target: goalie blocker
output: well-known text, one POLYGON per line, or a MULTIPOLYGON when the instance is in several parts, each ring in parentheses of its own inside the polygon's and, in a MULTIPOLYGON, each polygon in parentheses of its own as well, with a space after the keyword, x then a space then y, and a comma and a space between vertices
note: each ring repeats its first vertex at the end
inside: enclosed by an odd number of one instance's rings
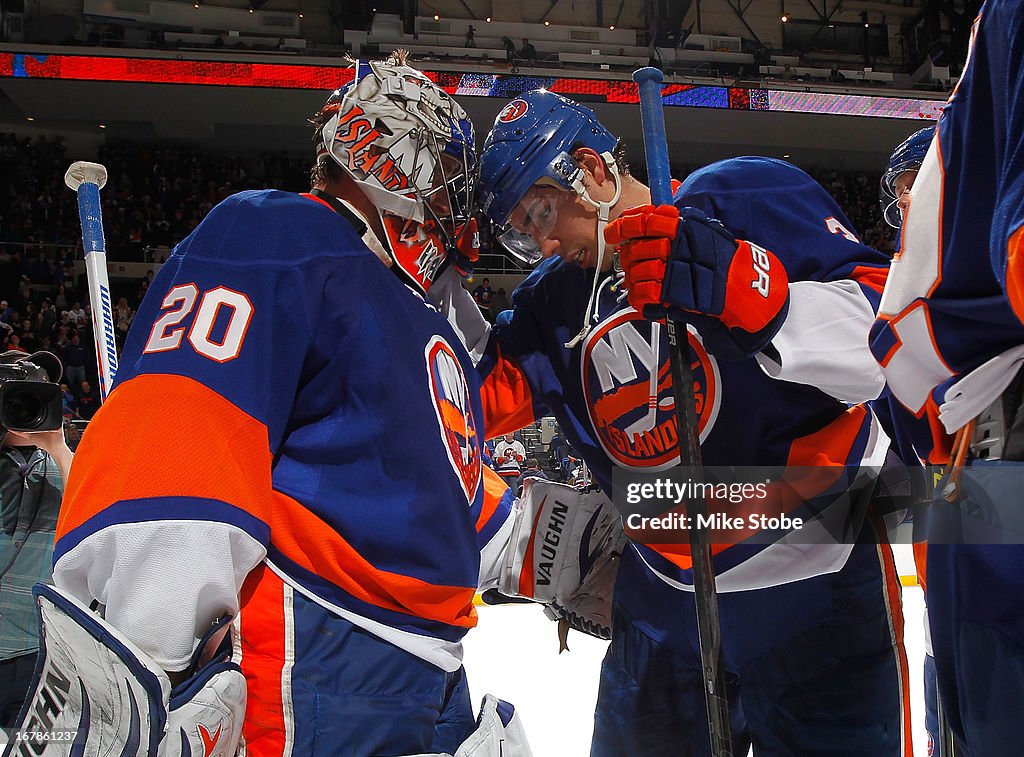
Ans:
POLYGON ((544 604, 547 615, 585 633, 607 640, 611 635, 611 599, 621 554, 627 542, 619 513, 603 493, 596 491, 585 492, 569 486, 537 478, 529 478, 524 482, 522 495, 516 503, 512 532, 500 570, 498 589, 503 594, 527 598, 544 604))

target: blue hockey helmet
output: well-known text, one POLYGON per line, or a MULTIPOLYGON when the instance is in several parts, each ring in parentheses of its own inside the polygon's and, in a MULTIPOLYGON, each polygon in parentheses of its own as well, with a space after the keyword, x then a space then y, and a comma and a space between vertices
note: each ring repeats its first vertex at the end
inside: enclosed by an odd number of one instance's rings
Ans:
POLYGON ((507 104, 497 116, 481 152, 478 191, 480 210, 498 226, 506 224, 514 209, 532 186, 545 180, 569 190, 579 192, 581 187, 574 186, 574 181, 578 181, 580 172, 570 152, 577 147, 589 147, 599 154, 612 153, 618 140, 598 120, 590 109, 547 90, 540 89, 525 93, 507 104))
POLYGON ((889 159, 886 169, 880 181, 879 203, 885 220, 891 227, 898 228, 903 224, 898 204, 898 197, 895 184, 898 177, 906 171, 918 170, 922 164, 933 137, 935 128, 934 125, 920 129, 896 147, 889 159))

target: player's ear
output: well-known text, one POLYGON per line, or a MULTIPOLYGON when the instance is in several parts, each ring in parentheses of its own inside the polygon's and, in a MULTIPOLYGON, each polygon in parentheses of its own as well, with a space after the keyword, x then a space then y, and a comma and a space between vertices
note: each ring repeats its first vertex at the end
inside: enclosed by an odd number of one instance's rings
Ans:
POLYGON ((600 155, 592 149, 587 147, 579 147, 573 153, 573 157, 577 165, 584 170, 586 174, 598 184, 604 183, 607 173, 604 162, 600 155))

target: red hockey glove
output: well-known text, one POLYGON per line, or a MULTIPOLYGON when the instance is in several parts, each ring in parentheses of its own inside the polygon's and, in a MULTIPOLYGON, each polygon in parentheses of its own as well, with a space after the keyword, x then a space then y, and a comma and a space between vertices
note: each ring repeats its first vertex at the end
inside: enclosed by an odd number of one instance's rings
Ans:
POLYGON ((605 241, 618 247, 630 304, 647 317, 661 319, 673 310, 681 310, 707 340, 711 335, 710 349, 730 357, 754 354, 767 344, 783 322, 788 304, 788 276, 781 262, 774 254, 748 242, 736 239, 720 223, 694 208, 679 209, 670 205, 653 206, 648 205, 628 210, 606 228, 605 241), (714 342, 730 341, 716 349, 714 342))

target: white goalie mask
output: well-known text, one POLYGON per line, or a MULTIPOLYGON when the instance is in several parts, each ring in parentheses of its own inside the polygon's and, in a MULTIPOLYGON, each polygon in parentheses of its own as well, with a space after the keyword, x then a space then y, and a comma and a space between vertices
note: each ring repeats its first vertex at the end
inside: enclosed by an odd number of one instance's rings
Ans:
POLYGON ((317 128, 314 137, 318 163, 328 156, 354 180, 378 210, 388 238, 383 241, 394 264, 422 291, 426 291, 447 256, 454 250, 467 229, 476 169, 475 137, 472 124, 462 107, 424 74, 405 64, 398 54, 387 61, 357 62, 354 83, 335 91, 313 121, 317 128))

